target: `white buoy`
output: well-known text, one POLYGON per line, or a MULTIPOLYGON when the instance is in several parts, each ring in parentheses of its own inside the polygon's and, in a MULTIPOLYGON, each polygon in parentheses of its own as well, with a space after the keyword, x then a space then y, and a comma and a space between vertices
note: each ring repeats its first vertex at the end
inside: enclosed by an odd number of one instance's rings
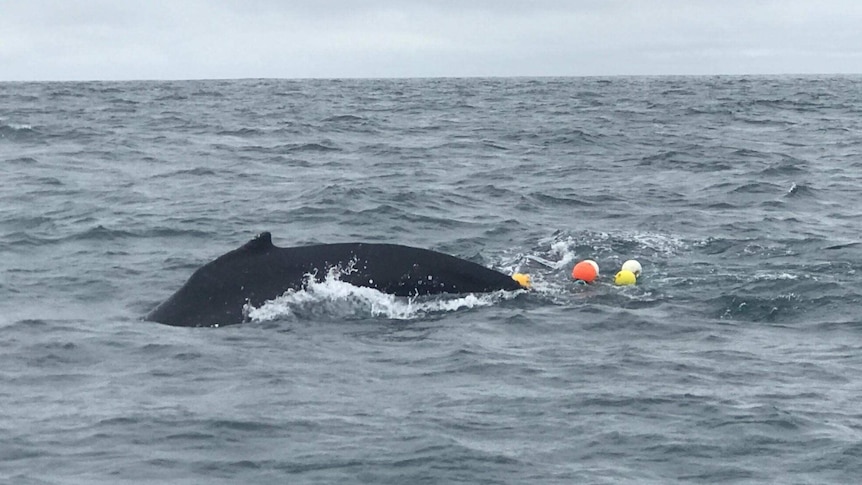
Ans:
POLYGON ((629 271, 635 275, 635 277, 639 277, 642 271, 642 267, 640 263, 636 260, 632 259, 633 260, 628 260, 623 263, 621 270, 629 271))

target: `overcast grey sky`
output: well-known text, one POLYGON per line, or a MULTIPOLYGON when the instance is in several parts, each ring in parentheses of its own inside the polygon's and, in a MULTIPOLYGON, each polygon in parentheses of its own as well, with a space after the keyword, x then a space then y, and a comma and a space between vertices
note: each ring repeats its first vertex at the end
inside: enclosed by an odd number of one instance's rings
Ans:
POLYGON ((0 0, 0 80, 39 80, 360 77, 491 76, 544 76, 653 74, 862 73, 862 1, 858 0, 459 0, 14 0, 0 0))

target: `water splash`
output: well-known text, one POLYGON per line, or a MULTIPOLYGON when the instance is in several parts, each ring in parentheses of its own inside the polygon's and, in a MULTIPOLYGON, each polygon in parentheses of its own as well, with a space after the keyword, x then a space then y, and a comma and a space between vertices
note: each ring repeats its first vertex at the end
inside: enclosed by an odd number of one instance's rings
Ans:
POLYGON ((317 281, 311 275, 307 275, 304 288, 299 290, 289 290, 281 296, 269 301, 258 307, 247 304, 244 310, 247 320, 258 322, 284 319, 295 320, 334 320, 376 318, 399 320, 409 320, 420 319, 436 313, 445 313, 468 309, 491 306, 497 303, 517 296, 520 292, 499 291, 483 294, 443 295, 408 297, 400 297, 384 293, 372 288, 354 286, 339 279, 343 270, 332 268, 323 281, 317 281))

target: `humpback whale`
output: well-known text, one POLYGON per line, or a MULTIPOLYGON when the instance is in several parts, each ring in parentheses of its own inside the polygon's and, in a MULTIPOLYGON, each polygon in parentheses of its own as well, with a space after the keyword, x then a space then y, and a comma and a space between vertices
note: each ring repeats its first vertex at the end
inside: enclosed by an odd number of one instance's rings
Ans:
POLYGON ((385 293, 400 296, 413 296, 446 293, 473 293, 521 289, 527 286, 504 274, 469 261, 434 251, 395 244, 359 243, 324 244, 285 248, 274 246, 269 232, 263 232, 242 246, 223 255, 199 268, 180 289, 146 316, 147 320, 175 326, 210 326, 242 323, 245 319, 244 310, 246 303, 256 307, 291 290, 301 290, 310 277, 322 281, 331 269, 338 268, 341 280, 357 286, 373 288, 385 293))

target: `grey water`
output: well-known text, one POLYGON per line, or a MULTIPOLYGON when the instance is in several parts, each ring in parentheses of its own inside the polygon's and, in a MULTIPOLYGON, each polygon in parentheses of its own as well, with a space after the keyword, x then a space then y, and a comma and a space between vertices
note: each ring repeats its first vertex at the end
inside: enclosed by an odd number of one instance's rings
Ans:
POLYGON ((779 77, 668 77, 0 83, 0 482, 17 484, 174 483, 855 483, 862 474, 862 233, 862 76, 779 77), (196 268, 263 232, 270 231, 277 246, 346 241, 393 242, 446 252, 509 273, 530 273, 534 289, 513 294, 459 295, 421 300, 397 298, 330 280, 265 304, 241 325, 213 328, 176 328, 142 320, 145 314, 179 288, 196 268), (598 261, 601 278, 593 285, 578 285, 569 278, 574 263, 587 258, 598 261), (613 274, 631 257, 645 268, 636 286, 614 287, 613 274))

